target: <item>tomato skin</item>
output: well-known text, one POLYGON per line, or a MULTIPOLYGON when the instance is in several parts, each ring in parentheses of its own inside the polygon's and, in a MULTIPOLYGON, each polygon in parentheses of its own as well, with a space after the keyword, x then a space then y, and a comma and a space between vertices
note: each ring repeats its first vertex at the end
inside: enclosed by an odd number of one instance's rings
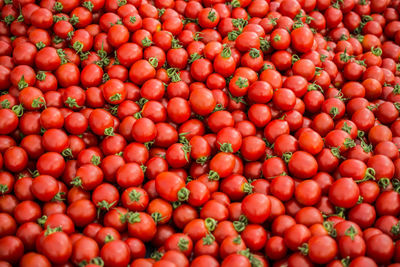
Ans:
POLYGON ((309 256, 311 260, 312 261, 319 264, 325 264, 329 262, 336 256, 337 252, 337 246, 336 242, 332 237, 328 236, 315 236, 310 238, 308 242, 309 248, 309 256))
POLYGON ((74 221, 75 225, 80 227, 85 226, 94 220, 94 219, 96 215, 96 210, 95 206, 90 200, 84 199, 80 199, 70 204, 70 205, 67 210, 67 213, 70 218, 74 221))
POLYGON ((13 236, 5 236, 0 239, 0 246, 3 248, 0 254, 0 260, 2 260, 13 263, 17 263, 18 260, 23 256, 24 248, 22 241, 18 238, 13 236))
POLYGON ((243 199, 242 204, 242 209, 243 213, 247 216, 250 222, 257 223, 262 223, 266 220, 267 220, 270 214, 271 210, 271 205, 270 201, 266 195, 259 193, 254 193, 252 194, 247 196, 243 199))
POLYGON ((17 172, 21 171, 26 167, 27 163, 28 157, 24 149, 23 149, 19 147, 15 146, 7 149, 4 153, 3 159, 4 161, 4 166, 10 171, 17 172))
POLYGON ((105 266, 269 266, 311 266, 316 265, 341 266, 340 259, 349 257, 349 266, 377 266, 399 261, 400 249, 397 232, 400 207, 397 179, 400 174, 400 137, 398 85, 400 81, 397 63, 400 49, 399 1, 371 0, 365 4, 350 0, 332 3, 328 0, 233 0, 174 1, 170 0, 140 1, 96 0, 85 1, 45 0, 35 3, 31 0, 19 0, 19 3, 1 2, 0 43, 0 191, 0 266, 97 265, 95 258, 102 257, 105 266), (146 247, 150 244, 162 255, 158 261, 146 258, 146 247))
POLYGON ((205 88, 197 88, 192 91, 190 95, 189 102, 191 105, 191 109, 196 113, 202 116, 204 116, 210 114, 214 109, 216 105, 216 102, 214 96, 213 96, 211 91, 205 88))
POLYGON ((334 205, 346 208, 348 208, 352 207, 357 203, 359 194, 359 189, 356 183, 350 178, 342 178, 333 183, 329 191, 329 196, 330 200, 334 205))
POLYGON ((171 172, 163 172, 156 176, 156 188, 157 192, 160 196, 166 200, 173 202, 178 200, 178 193, 181 189, 185 187, 185 184, 183 180, 177 175, 171 172))
POLYGON ((384 234, 379 234, 371 237, 367 242, 367 255, 371 257, 373 259, 378 263, 389 262, 391 259, 393 255, 394 251, 394 247, 393 242, 392 243, 390 237, 384 234), (376 246, 377 244, 381 245, 377 248, 376 246))
POLYGON ((284 236, 284 240, 285 244, 288 248, 293 250, 303 243, 308 241, 311 237, 311 234, 307 227, 303 225, 299 224, 294 224, 285 231, 284 236))
POLYGON ((106 243, 102 248, 100 252, 101 257, 104 261, 105 266, 126 266, 130 261, 130 251, 128 245, 124 242, 120 240, 113 240, 113 241, 106 243), (115 253, 118 253, 118 257, 115 257, 115 253))
POLYGON ((31 189, 33 194, 35 195, 35 197, 44 202, 50 201, 58 192, 58 185, 57 180, 52 177, 53 176, 44 175, 40 175, 33 180, 31 189))
POLYGON ((134 212, 128 220, 128 231, 130 236, 138 238, 143 241, 146 242, 150 241, 156 234, 157 228, 156 230, 156 225, 154 221, 151 216, 146 213, 142 212, 134 212))
POLYGON ((294 152, 288 164, 289 170, 293 175, 299 178, 304 179, 309 178, 313 176, 317 173, 318 166, 317 162, 314 157, 310 154, 306 152, 302 151, 298 151, 294 152))
POLYGON ((19 263, 21 267, 25 267, 34 265, 36 264, 40 266, 46 267, 50 267, 51 265, 50 261, 44 256, 40 254, 33 252, 29 252, 22 257, 20 263, 19 263))
POLYGON ((245 243, 247 247, 255 251, 259 250, 263 248, 266 242, 267 238, 267 233, 262 227, 258 225, 253 225, 251 224, 247 226, 241 234, 241 236, 245 243), (253 238, 254 236, 253 234, 257 234, 255 235, 259 238, 255 239, 253 238))
POLYGON ((15 113, 8 109, 1 109, 0 112, 0 133, 3 134, 8 134, 15 130, 17 128, 18 120, 18 119, 15 113))
POLYGON ((72 245, 70 240, 68 236, 63 232, 56 232, 47 236, 42 240, 41 249, 42 250, 44 255, 53 263, 57 264, 61 264, 67 262, 72 252, 72 245), (54 249, 54 245, 58 243, 58 249, 55 253, 54 249))
POLYGON ((306 206, 311 206, 316 204, 320 199, 321 193, 321 189, 317 182, 310 180, 305 180, 298 184, 295 189, 295 197, 298 202, 306 206))
POLYGON ((344 236, 339 239, 339 241, 338 245, 340 254, 343 258, 348 256, 352 259, 356 258, 356 257, 365 255, 366 246, 365 242, 361 236, 357 235, 352 239, 350 236, 344 236))

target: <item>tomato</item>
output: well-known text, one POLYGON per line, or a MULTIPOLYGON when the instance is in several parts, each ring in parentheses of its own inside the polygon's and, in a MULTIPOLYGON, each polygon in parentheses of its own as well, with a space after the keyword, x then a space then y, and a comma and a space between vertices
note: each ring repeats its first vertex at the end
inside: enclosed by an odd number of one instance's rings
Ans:
POLYGON ((171 266, 314 266, 362 266, 395 265, 400 255, 398 236, 400 203, 398 178, 400 174, 399 69, 396 65, 400 54, 398 1, 378 0, 365 1, 291 0, 269 1, 262 0, 144 1, 135 0, 43 1, 20 0, 19 4, 1 1, 0 44, 0 194, 0 243, 0 265, 171 266), (148 248, 150 244, 153 253, 150 259, 148 248))
POLYGON ((10 110, 8 109, 1 109, 0 112, 1 117, 0 124, 0 130, 1 134, 8 134, 12 132, 17 128, 18 124, 18 118, 16 114, 10 110))
POLYGON ((29 252, 22 257, 20 262, 20 266, 26 267, 27 266, 38 265, 46 267, 50 267, 51 265, 51 264, 48 259, 44 256, 40 254, 33 252, 29 252))
MULTIPOLYGON (((70 240, 67 234, 63 232, 55 231, 51 228, 47 228, 45 235, 40 241, 40 249, 47 258, 53 263, 57 264, 61 264, 67 262, 72 252, 72 245, 70 240), (56 243, 58 248, 55 252, 54 247, 56 243)), ((38 240, 37 243, 38 245, 38 240)))
POLYGON ((269 217, 271 210, 271 205, 270 201, 267 196, 264 195, 259 193, 254 193, 245 197, 242 202, 242 209, 243 213, 247 216, 250 222, 257 223, 261 223, 265 221, 269 217))
POLYGON ((299 52, 304 53, 309 51, 312 47, 314 40, 313 34, 312 34, 311 30, 307 27, 299 27, 301 28, 297 28, 291 32, 291 43, 293 48, 299 52))
POLYGON ((356 183, 350 178, 342 178, 333 183, 329 191, 329 197, 333 204, 340 207, 348 208, 352 207, 357 203, 359 195, 359 189, 356 183))
POLYGON ((320 264, 328 263, 329 262, 336 256, 338 249, 337 250, 337 245, 335 241, 332 237, 328 236, 314 236, 309 239, 308 243, 309 257, 313 262, 320 264))
POLYGON ((381 263, 390 261, 393 255, 394 251, 394 246, 392 242, 391 241, 390 237, 384 234, 379 234, 372 236, 367 242, 367 252, 366 254, 376 261, 376 262, 381 263))
POLYGON ((93 220, 96 216, 96 210, 95 205, 89 200, 85 199, 80 199, 70 204, 67 210, 67 213, 74 222, 76 226, 84 226, 88 224, 93 221, 93 220))
MULTIPOLYGON (((163 172, 156 176, 156 189, 158 194, 165 199, 169 201, 177 201, 180 197, 179 193, 184 194, 185 190, 181 190, 185 187, 185 184, 183 180, 177 175, 171 172, 163 172)), ((183 197, 185 196, 180 196, 183 197)))
POLYGON ((307 227, 301 224, 295 224, 285 230, 284 237, 284 241, 286 246, 290 249, 295 250, 304 243, 308 241, 311 237, 311 233, 307 227))
POLYGON ((310 206, 314 205, 318 202, 319 202, 321 195, 321 189, 317 182, 316 182, 312 180, 305 180, 298 184, 295 189, 295 197, 298 202, 306 206, 310 206))
POLYGON ((34 196, 40 200, 41 201, 46 202, 52 200, 58 192, 59 191, 59 187, 56 179, 51 176, 47 175, 40 175, 34 179, 32 183, 31 190, 34 196))
POLYGON ((100 252, 100 255, 104 262, 105 266, 124 266, 130 263, 130 251, 128 245, 124 242, 120 240, 113 240, 113 241, 106 243, 102 248, 100 252), (118 253, 118 257, 116 257, 116 253, 118 253))
POLYGON ((355 233, 355 229, 350 227, 347 231, 345 235, 346 236, 341 237, 338 244, 339 248, 340 255, 343 257, 350 257, 350 259, 352 259, 365 255, 366 246, 365 242, 361 236, 357 235, 357 233, 355 233))
POLYGON ((156 225, 152 217, 146 213, 140 212, 136 212, 134 213, 129 213, 127 218, 128 224, 128 231, 130 236, 138 238, 146 242, 150 241, 155 235, 156 233, 156 225))
POLYGON ((24 247, 22 242, 19 238, 12 236, 5 236, 0 239, 0 246, 4 249, 2 249, 0 254, 0 258, 2 261, 6 261, 12 263, 17 263, 19 259, 23 256, 24 251, 24 247))
POLYGON ((295 176, 302 179, 309 178, 313 176, 317 173, 318 165, 314 157, 310 154, 306 152, 302 151, 297 151, 292 154, 288 165, 289 169, 290 172, 295 176))

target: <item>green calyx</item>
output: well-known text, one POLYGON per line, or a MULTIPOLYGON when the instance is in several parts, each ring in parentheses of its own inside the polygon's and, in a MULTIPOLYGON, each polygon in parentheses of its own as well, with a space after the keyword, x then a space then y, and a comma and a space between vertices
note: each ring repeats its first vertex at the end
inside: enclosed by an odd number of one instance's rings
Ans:
POLYGON ((86 8, 91 12, 93 11, 93 7, 94 7, 93 3, 90 1, 86 1, 82 3, 82 6, 86 8))
POLYGON ((181 188, 178 192, 177 197, 178 195, 178 200, 184 202, 182 201, 187 201, 189 197, 190 193, 189 189, 188 189, 185 187, 181 188))
POLYGON ((188 63, 192 63, 197 60, 203 58, 202 56, 197 53, 192 53, 194 54, 191 54, 189 59, 188 62, 188 63))
POLYGON ((77 23, 79 23, 79 17, 78 17, 74 14, 73 14, 69 21, 74 27, 77 23))
POLYGON ((348 236, 352 239, 350 240, 354 240, 355 236, 358 234, 356 229, 355 229, 352 224, 348 229, 345 230, 345 236, 348 236))
POLYGON ((207 18, 212 22, 215 22, 216 18, 217 20, 216 12, 213 10, 211 10, 208 14, 207 18))
POLYGON ((208 234, 204 237, 202 239, 203 245, 210 245, 214 243, 215 241, 215 237, 211 234, 210 233, 208 234))
POLYGON ((239 88, 244 88, 249 86, 249 83, 247 78, 239 77, 238 78, 235 83, 239 88))
POLYGON ((74 178, 70 183, 71 185, 77 187, 81 187, 82 189, 82 181, 80 177, 78 176, 74 178))
POLYGON ((250 57, 255 58, 261 57, 260 56, 261 54, 259 50, 255 48, 252 48, 249 53, 250 57))
POLYGON ((224 144, 219 143, 220 147, 220 151, 228 153, 233 153, 232 144, 228 143, 222 143, 224 144))
POLYGON ((141 222, 140 213, 138 212, 129 212, 124 216, 126 216, 127 222, 132 224, 141 222))
POLYGON ((346 123, 348 122, 344 122, 344 123, 341 129, 342 130, 348 133, 349 135, 351 132, 352 128, 351 126, 346 123))
POLYGON ((331 237, 336 238, 337 234, 336 229, 334 227, 334 223, 330 221, 324 221, 323 224, 323 226, 328 233, 331 237))
POLYGON ((22 74, 22 76, 19 82, 18 83, 18 89, 21 90, 29 86, 29 85, 25 80, 24 76, 22 74))
POLYGON ((150 258, 155 260, 156 261, 162 260, 160 259, 162 258, 164 254, 156 250, 150 254, 150 258))
POLYGON ((33 99, 32 104, 31 103, 32 108, 38 108, 45 107, 46 109, 46 103, 44 97, 39 97, 35 99, 33 99))
POLYGON ((302 245, 298 247, 298 249, 300 252, 302 254, 306 256, 308 255, 309 251, 309 247, 307 243, 303 243, 302 245))
POLYGON ((46 73, 43 71, 39 71, 36 76, 36 79, 40 81, 44 81, 46 77, 46 73))
POLYGON ((177 82, 181 81, 179 69, 175 68, 171 68, 167 69, 167 74, 168 76, 171 80, 171 82, 177 82))
POLYGON ((4 22, 8 25, 10 25, 15 19, 16 18, 12 15, 8 15, 4 18, 4 22))
POLYGON ((204 222, 206 227, 209 232, 213 232, 215 229, 217 225, 217 221, 215 219, 208 217, 210 218, 206 218, 204 222))
POLYGON ((340 149, 337 147, 332 147, 331 150, 332 155, 339 159, 342 159, 343 158, 340 153, 340 149))
POLYGON ((231 56, 231 48, 227 45, 225 45, 221 53, 221 56, 224 58, 230 58, 231 56))
POLYGON ((111 235, 109 234, 105 237, 104 242, 105 244, 115 240, 115 238, 111 235))
POLYGON ((116 101, 121 100, 121 94, 119 93, 117 93, 113 95, 108 99, 111 101, 116 101))
POLYGON ((241 244, 242 243, 242 239, 240 235, 239 235, 233 239, 233 243, 236 244, 241 244))
POLYGON ((38 219, 37 218, 37 223, 42 227, 44 226, 46 222, 48 217, 45 215, 43 215, 43 216, 38 219))
POLYGON ((204 157, 201 157, 197 159, 196 158, 196 163, 203 165, 207 162, 209 158, 206 156, 202 156, 204 157))
POLYGON ((260 48, 262 52, 267 52, 271 47, 270 42, 261 37, 259 38, 260 42, 260 48))
POLYGON ((218 181, 220 178, 219 174, 216 172, 212 170, 210 170, 208 176, 208 180, 213 181, 218 181))
POLYGON ((178 40, 174 38, 173 37, 171 44, 171 48, 174 49, 182 48, 182 46, 179 41, 180 40, 178 40))
POLYGON ((52 228, 49 226, 47 226, 47 229, 45 231, 45 236, 47 236, 57 232, 62 232, 62 228, 61 226, 53 228, 52 228))
POLYGON ((187 143, 186 143, 182 145, 181 150, 184 152, 184 156, 187 162, 189 162, 189 158, 191 150, 191 145, 187 143))
POLYGON ((250 184, 252 183, 244 183, 243 186, 242 190, 244 193, 251 194, 253 193, 254 186, 252 185, 250 184))
POLYGON ((394 235, 399 235, 400 233, 400 220, 398 223, 392 226, 390 232, 394 235))
POLYGON ((65 201, 64 195, 65 197, 65 192, 59 192, 53 197, 52 201, 55 202, 65 201))
POLYGON ((68 107, 73 108, 80 108, 80 107, 77 103, 76 99, 72 98, 73 97, 68 97, 66 101, 64 102, 68 107))
POLYGON ((19 105, 15 105, 10 109, 18 116, 16 117, 21 117, 23 115, 24 111, 24 109, 22 105, 20 103, 19 105))
POLYGON ((118 0, 118 6, 120 7, 127 4, 127 0, 118 0))
POLYGON ((245 229, 248 224, 248 218, 244 215, 240 215, 239 219, 238 220, 233 222, 233 225, 236 231, 240 233, 241 232, 245 229))
POLYGON ((91 163, 94 165, 98 166, 101 162, 101 157, 99 156, 93 155, 91 159, 91 163))
POLYGON ((4 99, 4 100, 0 102, 0 104, 1 108, 6 109, 10 108, 10 101, 8 99, 4 99))
POLYGON ((339 113, 339 109, 336 107, 332 107, 329 112, 329 113, 332 117, 333 120, 339 113))
POLYGON ((378 183, 379 187, 383 189, 384 191, 390 184, 390 179, 386 178, 382 178, 378 180, 378 183))
POLYGON ((142 195, 142 194, 134 189, 130 191, 128 195, 131 202, 139 202, 142 195))
POLYGON ((356 144, 354 140, 350 138, 346 138, 343 144, 345 148, 352 148, 356 146, 356 144))
POLYGON ((156 224, 157 224, 163 220, 163 217, 161 213, 157 212, 153 212, 151 215, 151 216, 156 224))
POLYGON ((103 200, 99 202, 98 201, 97 206, 98 208, 104 210, 108 211, 111 208, 116 204, 116 201, 112 202, 113 203, 109 203, 105 200, 103 200))
POLYGON ((55 2, 54 6, 54 10, 57 12, 62 12, 63 8, 63 6, 61 2, 55 2))
POLYGON ((179 239, 178 244, 177 244, 180 251, 184 251, 188 250, 189 244, 189 240, 187 238, 183 238, 183 237, 179 239))
POLYGON ((72 150, 69 148, 67 148, 63 150, 61 154, 64 158, 65 159, 72 159, 73 157, 72 150))
POLYGON ((282 159, 283 159, 285 163, 289 163, 289 162, 292 157, 293 153, 291 152, 285 152, 284 154, 283 152, 282 159))
POLYGON ((373 55, 380 57, 382 54, 382 49, 379 47, 371 47, 371 51, 373 55))
POLYGON ((141 42, 143 47, 148 47, 152 45, 152 41, 147 37, 145 37, 141 42))
POLYGON ((2 195, 9 191, 9 187, 8 186, 4 184, 0 184, 0 192, 2 195))
POLYGON ((47 46, 41 41, 35 44, 35 45, 38 50, 40 50, 44 48, 45 47, 47 46))
POLYGON ((152 58, 148 58, 150 59, 148 60, 151 65, 155 68, 159 67, 158 66, 158 64, 159 62, 157 57, 150 57, 152 58))
POLYGON ((114 130, 114 128, 112 127, 108 127, 110 128, 106 128, 104 131, 104 135, 107 136, 113 136, 115 135, 114 130))

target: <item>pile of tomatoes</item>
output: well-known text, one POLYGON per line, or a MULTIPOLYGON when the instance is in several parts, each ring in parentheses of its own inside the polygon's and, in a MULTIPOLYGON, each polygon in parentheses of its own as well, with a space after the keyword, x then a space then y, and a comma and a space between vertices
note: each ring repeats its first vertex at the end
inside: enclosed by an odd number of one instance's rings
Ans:
POLYGON ((400 0, 40 0, 0 0, 0 266, 41 267, 101 266, 110 267, 253 267, 274 266, 305 267, 310 266, 349 267, 400 266, 400 0))

